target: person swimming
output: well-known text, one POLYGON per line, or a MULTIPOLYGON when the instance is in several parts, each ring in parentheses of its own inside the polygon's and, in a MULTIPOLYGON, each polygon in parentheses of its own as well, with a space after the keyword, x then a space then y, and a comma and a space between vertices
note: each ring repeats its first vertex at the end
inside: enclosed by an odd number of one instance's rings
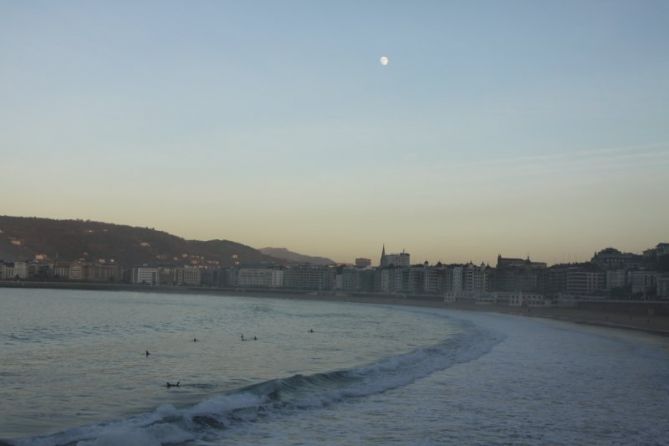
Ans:
POLYGON ((176 381, 178 382, 174 384, 169 382, 166 382, 166 386, 167 388, 176 387, 180 387, 180 381, 176 381))
POLYGON ((147 349, 145 352, 145 356, 147 357, 151 354, 150 353, 147 349))
POLYGON ((193 342, 197 342, 197 338, 195 338, 194 337, 193 342))
POLYGON ((245 341, 244 335, 242 333, 241 336, 241 341, 245 341))
POLYGON ((258 339, 255 335, 253 338, 254 341, 257 341, 258 339))

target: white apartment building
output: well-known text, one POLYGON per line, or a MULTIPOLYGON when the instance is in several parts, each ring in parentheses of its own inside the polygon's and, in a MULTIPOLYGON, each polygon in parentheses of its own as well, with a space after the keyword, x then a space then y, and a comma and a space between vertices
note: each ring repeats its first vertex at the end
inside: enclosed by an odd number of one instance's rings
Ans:
POLYGON ((478 293, 485 292, 487 285, 487 273, 485 265, 477 266, 470 263, 465 266, 463 270, 463 287, 466 292, 478 293))
POLYGON ((159 285, 159 269, 152 267, 137 267, 132 269, 132 282, 136 284, 159 285))
POLYGON ((456 266, 451 268, 447 275, 447 280, 450 274, 450 286, 447 286, 447 290, 451 292, 456 295, 463 292, 463 266, 456 266))
POLYGON ((14 262, 13 274, 13 278, 26 279, 28 278, 29 274, 29 270, 28 263, 26 262, 14 262))
POLYGON ((282 270, 269 268, 240 268, 238 275, 238 286, 252 288, 256 287, 261 288, 277 288, 283 286, 284 271, 282 270))

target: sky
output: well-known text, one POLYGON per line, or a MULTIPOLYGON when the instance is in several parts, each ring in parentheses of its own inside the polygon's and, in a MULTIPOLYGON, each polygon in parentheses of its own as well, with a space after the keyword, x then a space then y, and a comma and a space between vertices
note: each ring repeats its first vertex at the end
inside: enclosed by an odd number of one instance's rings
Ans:
POLYGON ((588 260, 596 250, 611 246, 634 253, 669 240, 669 2, 665 1, 213 1, 0 1, 0 215, 76 218, 152 227, 191 239, 229 239, 256 247, 282 247, 347 263, 360 256, 377 260, 384 242, 387 252, 408 251, 414 262, 494 262, 496 256, 529 257, 551 263, 588 260))

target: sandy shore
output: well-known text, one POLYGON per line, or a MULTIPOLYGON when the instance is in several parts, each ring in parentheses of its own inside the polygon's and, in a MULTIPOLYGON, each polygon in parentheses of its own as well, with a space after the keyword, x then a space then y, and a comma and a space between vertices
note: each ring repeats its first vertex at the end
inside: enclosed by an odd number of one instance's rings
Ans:
POLYGON ((452 308, 474 311, 489 311, 528 317, 547 318, 581 324, 640 331, 663 336, 669 336, 669 317, 660 315, 644 315, 615 312, 597 311, 575 308, 546 307, 540 308, 511 308, 505 307, 483 308, 477 309, 470 306, 453 306, 452 308))
POLYGON ((472 311, 492 312, 527 317, 546 318, 581 324, 640 331, 663 336, 669 336, 669 316, 660 315, 636 314, 624 312, 600 311, 569 307, 513 307, 497 305, 455 304, 449 304, 436 300, 384 297, 345 297, 297 296, 292 298, 315 300, 321 300, 393 305, 403 305, 472 311))
POLYGON ((619 306, 604 305, 600 308, 556 307, 513 307, 498 305, 483 305, 459 303, 447 304, 438 297, 403 297, 375 294, 356 293, 352 294, 329 292, 317 293, 305 291, 280 289, 274 290, 249 290, 194 287, 155 287, 124 284, 55 282, 13 282, 1 281, 0 287, 16 288, 68 289, 87 290, 195 294, 248 297, 308 300, 393 305, 403 305, 472 311, 493 312, 528 317, 537 317, 553 319, 581 324, 640 331, 669 337, 669 314, 656 314, 650 306, 642 302, 629 302, 619 306))

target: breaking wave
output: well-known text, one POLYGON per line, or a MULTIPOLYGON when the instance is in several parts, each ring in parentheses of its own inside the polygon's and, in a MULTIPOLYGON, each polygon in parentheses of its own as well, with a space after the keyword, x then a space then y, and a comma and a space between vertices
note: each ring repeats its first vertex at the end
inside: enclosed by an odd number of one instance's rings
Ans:
POLYGON ((18 446, 29 445, 41 446, 72 445, 82 446, 125 445, 170 445, 191 444, 201 441, 211 441, 221 437, 227 429, 272 417, 285 416, 307 409, 322 408, 346 399, 364 397, 408 385, 437 371, 478 358, 488 352, 502 339, 500 335, 485 331, 469 324, 463 326, 463 331, 435 345, 419 348, 404 354, 384 358, 378 361, 359 367, 309 375, 298 374, 288 377, 269 380, 211 397, 193 406, 182 408, 176 408, 170 405, 161 406, 152 412, 120 420, 71 429, 52 435, 13 440, 9 443, 18 446))

